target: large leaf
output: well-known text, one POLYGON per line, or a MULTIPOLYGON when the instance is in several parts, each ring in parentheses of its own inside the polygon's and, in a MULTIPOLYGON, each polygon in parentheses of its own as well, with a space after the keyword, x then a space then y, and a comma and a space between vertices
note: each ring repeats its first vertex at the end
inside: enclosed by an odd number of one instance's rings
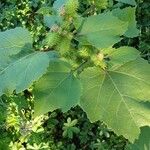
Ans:
POLYGON ((32 39, 28 31, 25 29, 19 27, 14 29, 13 29, 5 31, 6 32, 0 32, 0 70, 4 69, 4 67, 8 65, 11 61, 13 56, 21 52, 22 53, 27 53, 32 51, 32 39))
MULTIPOLYGON (((140 127, 146 125, 150 125, 150 110, 147 106, 144 101, 150 101, 150 67, 147 62, 140 58, 135 58, 135 60, 130 60, 126 55, 127 59, 123 64, 116 67, 112 67, 107 71, 105 71, 95 67, 86 69, 81 75, 81 78, 83 86, 83 93, 82 98, 80 104, 81 106, 87 114, 91 121, 103 120, 107 124, 109 128, 113 129, 118 135, 123 135, 132 142, 137 138, 140 132, 140 127)), ((130 51, 129 50, 127 55, 130 55, 130 51)))
POLYGON ((50 57, 51 58, 53 58, 53 53, 38 52, 34 52, 31 50, 32 46, 32 39, 29 34, 28 31, 22 28, 17 28, 15 29, 9 30, 5 32, 1 32, 0 35, 0 96, 3 94, 11 94, 15 89, 17 93, 18 93, 26 89, 31 85, 33 81, 35 81, 45 73, 49 64, 50 57))
POLYGON ((27 50, 32 48, 32 39, 28 31, 25 29, 19 27, 14 29, 13 29, 5 31, 6 32, 0 32, 0 56, 6 56, 16 54, 22 50, 26 49, 27 50))
POLYGON ((78 104, 78 103, 80 96, 80 82, 75 78, 70 69, 70 66, 66 65, 64 62, 60 61, 55 61, 50 63, 50 66, 47 73, 37 82, 34 89, 35 101, 35 116, 41 115, 50 111, 60 108, 64 111, 66 111, 70 109, 72 107, 78 104))
POLYGON ((131 144, 127 146, 126 150, 150 150, 150 127, 146 126, 146 127, 141 128, 141 133, 138 140, 135 141, 134 144, 131 144))
POLYGON ((128 22, 128 30, 125 32, 125 36, 130 37, 132 37, 130 38, 138 36, 139 32, 139 31, 136 27, 136 18, 135 14, 136 8, 134 7, 126 7, 128 8, 120 9, 120 8, 113 10, 113 14, 121 20, 127 22, 128 22))
POLYGON ((49 56, 46 54, 48 53, 40 52, 35 52, 21 57, 12 61, 6 66, 2 69, 0 71, 0 95, 5 94, 11 94, 15 89, 17 93, 18 93, 26 89, 35 81, 45 73, 49 64, 49 56))
POLYGON ((127 23, 120 20, 117 17, 113 16, 111 12, 107 12, 109 13, 98 14, 100 15, 91 16, 87 18, 86 17, 79 33, 79 42, 80 40, 81 44, 83 39, 86 40, 92 45, 98 48, 107 48, 113 45, 121 40, 120 36, 124 34, 127 29, 127 23))

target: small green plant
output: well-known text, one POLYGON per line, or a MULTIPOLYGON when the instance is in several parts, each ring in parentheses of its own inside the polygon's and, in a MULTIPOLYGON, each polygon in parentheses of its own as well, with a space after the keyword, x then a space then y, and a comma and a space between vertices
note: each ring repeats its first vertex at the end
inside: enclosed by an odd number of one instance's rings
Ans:
POLYGON ((73 138, 73 134, 76 134, 80 132, 80 130, 76 127, 74 126, 77 124, 77 120, 76 119, 72 120, 70 119, 72 118, 68 118, 67 121, 67 123, 64 123, 63 132, 63 137, 67 137, 71 139, 73 138))

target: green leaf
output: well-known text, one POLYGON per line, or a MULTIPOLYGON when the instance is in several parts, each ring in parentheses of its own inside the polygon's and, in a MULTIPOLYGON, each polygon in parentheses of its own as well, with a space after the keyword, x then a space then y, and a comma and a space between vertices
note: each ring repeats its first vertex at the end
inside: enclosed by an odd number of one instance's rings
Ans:
POLYGON ((30 37, 30 33, 25 29, 19 27, 14 29, 13 29, 5 31, 6 32, 0 32, 0 56, 5 56, 12 55, 16 54, 22 50, 27 49, 25 50, 30 50, 32 47, 32 40, 33 42, 31 35, 30 37))
POLYGON ((15 101, 15 105, 16 103, 19 111, 23 108, 27 109, 28 107, 28 102, 26 98, 24 98, 26 97, 18 94, 17 96, 13 96, 12 99, 14 103, 15 101))
POLYGON ((66 65, 67 64, 62 61, 55 61, 50 63, 50 67, 48 68, 48 72, 37 82, 34 89, 35 101, 35 116, 41 115, 50 111, 52 111, 59 108, 63 110, 61 111, 66 111, 77 104, 79 100, 80 96, 80 84, 79 80, 75 78, 70 69, 70 66, 66 65))
POLYGON ((17 93, 18 93, 28 88, 32 83, 33 82, 37 80, 46 72, 47 68, 49 65, 49 57, 46 53, 42 52, 36 52, 20 57, 19 58, 12 61, 6 66, 2 69, 0 71, 0 95, 5 94, 11 94, 15 89, 17 93))
POLYGON ((115 68, 110 68, 110 70, 106 71, 100 69, 95 67, 86 69, 81 75, 81 79, 83 86, 83 93, 80 104, 92 122, 99 120, 104 121, 113 131, 119 135, 122 135, 128 139, 132 142, 137 138, 140 132, 140 126, 150 125, 150 110, 145 103, 145 101, 150 101, 150 67, 147 62, 140 58, 136 58, 135 60, 129 60, 115 68))
POLYGON ((134 6, 136 5, 136 4, 135 0, 115 0, 119 2, 120 2, 134 6))
POLYGON ((135 37, 139 35, 139 31, 136 27, 136 18, 135 14, 136 8, 134 7, 126 7, 128 8, 120 9, 120 8, 113 10, 113 14, 121 20, 127 22, 128 22, 128 29, 125 33, 125 36, 130 37, 130 38, 135 37))
POLYGON ((0 149, 3 150, 9 150, 9 146, 8 146, 10 141, 8 142, 6 142, 6 139, 2 140, 0 138, 0 149))
POLYGON ((79 41, 80 39, 81 38, 86 39, 90 44, 98 48, 107 48, 113 45, 121 40, 120 36, 124 34, 126 32, 127 28, 127 23, 120 20, 117 17, 113 16, 111 12, 106 12, 108 13, 105 13, 88 17, 89 18, 86 18, 81 28, 81 30, 79 33, 79 41))
POLYGON ((56 0, 53 5, 54 10, 58 11, 59 9, 67 3, 67 0, 56 0))
POLYGON ((131 144, 126 147, 126 150, 150 150, 150 127, 146 126, 142 128, 141 129, 141 133, 139 137, 139 139, 138 139, 133 143, 135 144, 131 144))
POLYGON ((139 50, 138 52, 135 48, 131 47, 124 46, 122 47, 121 47, 117 49, 113 49, 111 53, 110 55, 109 53, 109 56, 111 60, 109 63, 109 69, 110 67, 112 71, 113 70, 118 67, 119 67, 128 62, 136 59, 139 55, 139 50))
POLYGON ((62 22, 62 18, 60 16, 52 15, 45 15, 44 18, 44 22, 46 26, 50 28, 54 25, 56 24, 60 24, 62 22))
POLYGON ((39 14, 46 15, 52 13, 52 9, 50 7, 44 6, 40 8, 37 12, 39 14))
POLYGON ((28 31, 22 28, 18 28, 10 30, 9 30, 5 32, 1 32, 0 35, 0 96, 3 94, 11 94, 15 89, 17 94, 18 93, 26 89, 35 81, 45 73, 49 64, 50 59, 54 57, 54 53, 48 52, 50 53, 40 52, 34 52, 31 50, 32 44, 32 39, 30 36, 28 31))

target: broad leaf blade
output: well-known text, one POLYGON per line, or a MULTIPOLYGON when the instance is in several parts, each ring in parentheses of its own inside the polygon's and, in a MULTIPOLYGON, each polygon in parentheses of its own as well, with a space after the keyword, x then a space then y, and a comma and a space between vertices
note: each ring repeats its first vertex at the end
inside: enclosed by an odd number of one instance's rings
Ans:
POLYGON ((92 122, 93 121, 102 120, 112 129, 119 135, 123 135, 132 142, 137 138, 140 132, 140 127, 146 125, 150 125, 150 117, 146 114, 150 114, 150 109, 145 106, 142 102, 146 101, 150 101, 150 90, 149 92, 150 86, 150 73, 149 64, 145 61, 141 59, 137 59, 128 62, 119 67, 114 69, 115 70, 104 71, 98 68, 90 68, 86 70, 81 74, 81 78, 83 85, 83 93, 81 101, 81 106, 85 111, 92 122))
POLYGON ((34 89, 35 101, 35 116, 41 115, 50 111, 52 111, 59 108, 65 111, 69 110, 72 107, 78 104, 78 103, 80 96, 80 82, 74 76, 71 72, 70 67, 66 66, 63 61, 55 61, 50 63, 50 66, 47 73, 37 82, 34 89))
POLYGON ((6 56, 16 54, 20 52, 21 50, 25 49, 27 50, 32 48, 32 39, 29 32, 25 29, 19 27, 14 29, 13 29, 5 31, 6 32, 0 32, 0 56, 6 56))
MULTIPOLYGON (((111 70, 113 70, 118 67, 121 66, 126 63, 136 59, 136 58, 140 56, 139 50, 138 52, 135 48, 131 47, 124 46, 122 47, 121 47, 117 49, 112 49, 110 54, 108 54, 111 60, 109 63, 109 70, 111 67, 111 70)), ((105 51, 102 52, 105 53, 105 51)))
POLYGON ((130 37, 130 38, 135 37, 139 35, 139 31, 136 27, 136 18, 135 14, 136 8, 134 7, 135 8, 131 7, 126 7, 128 8, 120 9, 120 8, 113 10, 113 14, 121 20, 127 22, 128 22, 128 29, 125 33, 125 36, 130 37))
POLYGON ((42 52, 35 52, 21 57, 17 59, 12 61, 6 66, 2 69, 0 71, 0 95, 5 94, 11 94, 15 89, 17 93, 18 93, 26 89, 35 81, 45 73, 49 64, 49 57, 46 53, 42 52))
POLYGON ((124 34, 127 29, 127 23, 120 20, 117 17, 113 16, 111 12, 107 12, 109 13, 98 14, 100 15, 91 16, 85 19, 85 20, 81 28, 81 30, 79 33, 79 39, 80 41, 80 37, 85 37, 90 44, 98 48, 107 48, 113 45, 121 40, 120 36, 124 34))
POLYGON ((0 32, 0 70, 1 70, 5 67, 10 63, 12 58, 11 57, 19 53, 27 53, 32 51, 32 39, 28 31, 25 29, 19 27, 14 29, 13 29, 5 31, 6 32, 0 32))
POLYGON ((150 148, 150 127, 146 126, 141 128, 141 133, 139 137, 134 143, 135 144, 131 144, 126 147, 126 150, 149 150, 150 148))
POLYGON ((54 54, 50 52, 51 53, 39 52, 34 52, 32 49, 32 39, 28 31, 22 28, 17 28, 2 32, 0 34, 0 96, 3 94, 11 94, 15 89, 17 93, 18 93, 26 89, 35 81, 45 73, 47 68, 49 64, 50 59, 54 57, 54 54))

